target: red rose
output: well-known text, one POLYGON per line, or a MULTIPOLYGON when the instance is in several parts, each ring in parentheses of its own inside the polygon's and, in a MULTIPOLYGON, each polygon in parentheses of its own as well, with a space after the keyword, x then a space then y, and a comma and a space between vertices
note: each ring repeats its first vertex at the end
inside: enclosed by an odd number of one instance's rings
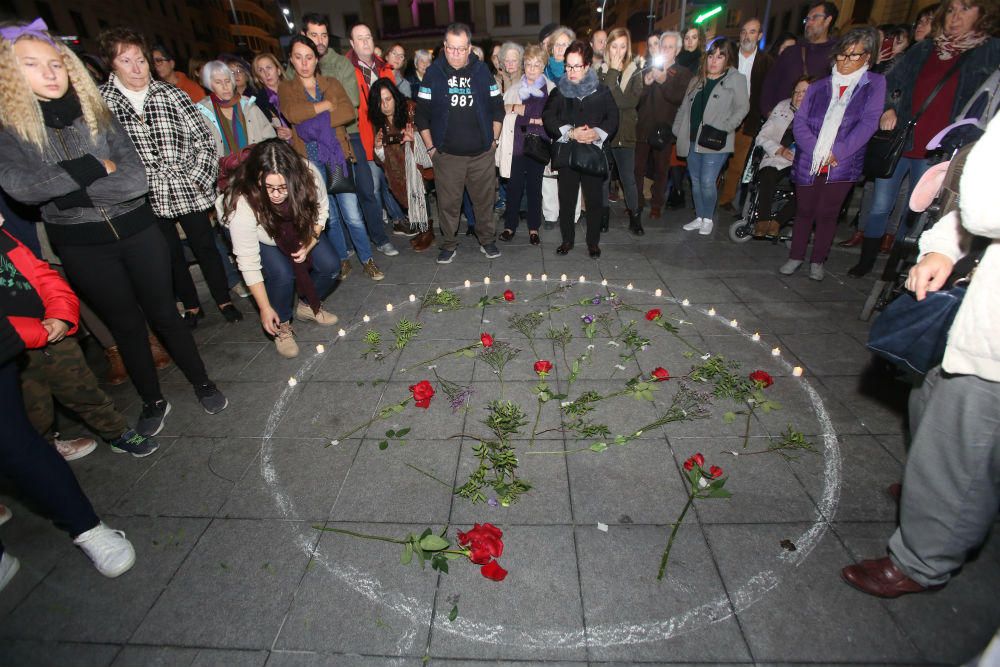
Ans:
POLYGON ((487 333, 483 333, 481 336, 481 343, 484 348, 488 348, 492 346, 494 342, 493 337, 487 333))
POLYGON ((534 366, 534 370, 539 376, 544 377, 551 371, 553 367, 552 363, 546 360, 540 360, 535 362, 534 366))
POLYGON ((653 308, 646 312, 645 317, 648 321, 655 321, 661 318, 662 314, 661 310, 657 308, 653 308))
POLYGON ((423 380, 409 387, 414 399, 416 407, 427 409, 429 407, 431 399, 436 392, 430 382, 423 380))
POLYGON ((757 384, 762 388, 767 388, 773 384, 773 377, 766 372, 761 370, 757 370, 749 375, 749 379, 753 382, 757 384))
POLYGON ((685 469, 685 470, 690 471, 693 469, 694 465, 693 459, 691 458, 690 458, 685 461, 683 465, 685 469))
POLYGON ((492 561, 482 566, 481 571, 484 577, 496 581, 503 581, 507 575, 507 571, 501 567, 497 561, 492 561))
POLYGON ((494 558, 499 558, 503 551, 502 532, 490 523, 482 524, 476 523, 471 531, 457 533, 459 544, 470 551, 469 558, 473 563, 484 565, 490 562, 494 558))
POLYGON ((669 371, 661 367, 658 367, 652 371, 652 378, 659 382, 662 381, 669 380, 670 376, 669 371))
POLYGON ((709 471, 708 476, 714 479, 722 476, 723 470, 719 467, 714 465, 711 466, 709 471))
POLYGON ((700 467, 704 467, 705 459, 701 453, 697 453, 692 456, 692 460, 700 467))
POLYGON ((514 292, 508 289, 503 293, 503 297, 506 302, 511 302, 515 300, 515 296, 514 292))

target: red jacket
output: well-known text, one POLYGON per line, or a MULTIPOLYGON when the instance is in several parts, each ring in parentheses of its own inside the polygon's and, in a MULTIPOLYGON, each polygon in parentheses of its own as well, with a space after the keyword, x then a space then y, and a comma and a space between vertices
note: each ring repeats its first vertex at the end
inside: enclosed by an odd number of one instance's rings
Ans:
MULTIPOLYGON (((45 262, 39 259, 25 246, 4 230, 0 229, 0 249, 32 286, 43 303, 45 310, 45 319, 58 319, 70 323, 71 327, 67 335, 71 335, 77 331, 79 318, 79 300, 66 281, 45 262)), ((28 349, 42 348, 48 345, 48 332, 42 325, 42 319, 19 316, 8 316, 8 319, 24 342, 28 349)))
MULTIPOLYGON (((372 125, 368 115, 370 86, 362 73, 357 56, 351 49, 347 54, 347 58, 354 64, 359 93, 358 123, 360 137, 366 153, 367 160, 374 161, 374 134, 372 125)), ((393 70, 391 66, 377 56, 374 56, 373 68, 380 78, 388 78, 394 82, 393 70)))

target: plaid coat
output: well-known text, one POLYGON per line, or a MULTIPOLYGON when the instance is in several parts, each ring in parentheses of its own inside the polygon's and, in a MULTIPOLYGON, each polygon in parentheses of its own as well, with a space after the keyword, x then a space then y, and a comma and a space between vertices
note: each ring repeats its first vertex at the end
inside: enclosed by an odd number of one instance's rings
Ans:
POLYGON ((201 114, 196 110, 188 95, 172 85, 156 80, 151 81, 143 112, 144 118, 140 117, 128 99, 115 85, 113 73, 110 80, 99 88, 103 97, 132 140, 146 169, 149 185, 149 196, 156 216, 172 219, 188 213, 203 211, 213 207, 219 159, 213 137, 201 114))

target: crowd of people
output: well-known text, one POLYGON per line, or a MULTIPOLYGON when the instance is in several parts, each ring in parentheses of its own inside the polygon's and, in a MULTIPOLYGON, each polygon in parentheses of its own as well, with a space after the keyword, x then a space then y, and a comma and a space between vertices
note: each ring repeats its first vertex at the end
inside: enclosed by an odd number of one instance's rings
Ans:
MULTIPOLYGON (((100 35, 101 56, 78 56, 39 21, 3 26, 0 42, 0 184, 5 227, 0 236, 8 289, 0 297, 0 381, 5 403, 25 408, 4 412, 3 472, 27 490, 46 489, 37 501, 109 577, 131 568, 135 555, 124 536, 100 523, 65 463, 94 451, 94 439, 62 440, 54 427, 53 399, 76 413, 117 452, 147 457, 172 408, 161 391, 156 370, 175 362, 208 415, 224 410, 229 402, 208 375, 191 331, 205 315, 185 256, 190 249, 222 318, 233 324, 245 318, 233 295, 252 297, 262 327, 282 357, 297 356, 294 321, 333 326, 339 319, 324 302, 359 263, 368 280, 386 277, 375 258, 400 254, 390 237, 407 238, 414 253, 437 246, 437 263, 453 262, 463 226, 488 259, 502 256, 496 241, 512 242, 524 216, 531 245, 559 224, 558 255, 571 254, 581 218, 589 257, 601 257, 600 236, 610 228, 610 202, 624 201, 630 233, 642 237, 645 224, 662 224, 663 207, 684 208, 688 180, 694 217, 681 228, 711 236, 720 211, 738 215, 752 151, 763 152, 752 178, 760 196, 756 236, 774 236, 780 223, 771 206, 774 187, 787 177, 796 195, 781 214, 793 223, 793 242, 782 275, 797 272, 811 243, 809 278, 821 280, 845 200, 862 180, 866 147, 876 131, 916 122, 906 149, 889 178, 873 179, 858 233, 844 243, 861 247, 855 277, 871 272, 906 180, 911 191, 928 166, 926 144, 953 120, 1000 62, 996 0, 952 0, 921 12, 913 26, 850 27, 837 34, 838 8, 833 2, 815 2, 805 16, 802 36, 772 35, 764 52, 760 19, 743 20, 738 39, 708 38, 700 28, 652 33, 638 44, 625 27, 594 31, 584 40, 566 26, 546 25, 535 44, 497 43, 488 60, 466 24, 449 24, 439 47, 408 54, 401 43, 379 48, 368 25, 352 25, 346 55, 330 47, 330 21, 320 14, 305 15, 282 60, 270 53, 193 61, 186 76, 169 50, 127 27, 109 28, 100 35), (131 379, 143 405, 134 429, 116 412, 70 335, 83 323, 106 350, 112 384, 131 379), (22 206, 36 207, 39 226, 22 206)), ((6 553, 0 563, 0 589, 17 568, 6 553)))

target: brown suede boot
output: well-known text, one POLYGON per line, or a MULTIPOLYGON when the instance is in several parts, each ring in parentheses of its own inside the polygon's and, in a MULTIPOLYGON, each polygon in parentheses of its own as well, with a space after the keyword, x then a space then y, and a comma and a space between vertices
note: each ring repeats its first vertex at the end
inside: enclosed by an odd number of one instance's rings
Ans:
POLYGON ((124 383, 128 378, 121 355, 117 346, 113 346, 105 350, 105 355, 109 364, 109 368, 107 378, 107 382, 112 385, 119 385, 124 383))
POLYGON ((153 355, 154 364, 156 369, 161 370, 167 368, 172 364, 172 360, 165 348, 154 334, 149 334, 149 340, 150 348, 153 355))
POLYGON ((435 236, 433 230, 429 228, 426 232, 422 232, 410 240, 410 242, 415 252, 424 252, 434 244, 435 236))

